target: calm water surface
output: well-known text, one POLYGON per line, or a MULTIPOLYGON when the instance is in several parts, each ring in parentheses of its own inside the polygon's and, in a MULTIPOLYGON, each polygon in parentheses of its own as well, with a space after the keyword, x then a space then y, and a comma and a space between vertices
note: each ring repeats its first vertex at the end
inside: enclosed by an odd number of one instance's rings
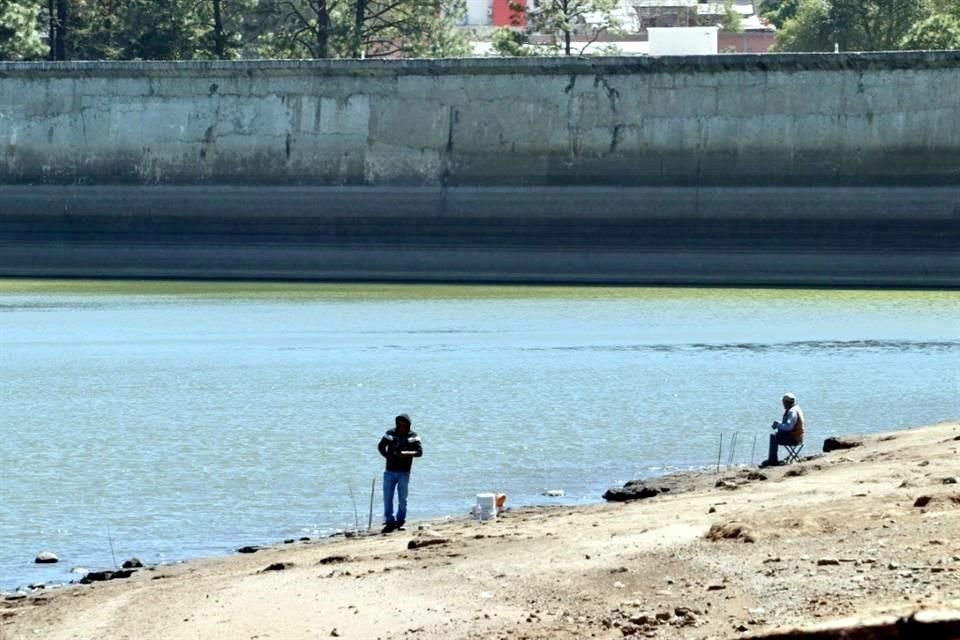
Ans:
POLYGON ((303 535, 315 536, 367 524, 371 479, 378 478, 373 524, 379 523, 381 461, 374 446, 397 412, 408 412, 424 440, 425 456, 414 464, 410 518, 466 513, 478 491, 505 492, 511 505, 597 502, 604 488, 638 477, 716 462, 719 434, 739 434, 733 463, 757 462, 782 392, 794 391, 806 413, 811 444, 825 437, 927 424, 960 417, 960 292, 192 284, 5 281, 0 286, 0 588, 74 578, 72 567, 106 568, 135 555, 149 563, 170 562, 303 535), (35 566, 32 558, 45 549, 60 555, 59 566, 35 566), (545 489, 563 489, 565 498, 544 498, 545 489))

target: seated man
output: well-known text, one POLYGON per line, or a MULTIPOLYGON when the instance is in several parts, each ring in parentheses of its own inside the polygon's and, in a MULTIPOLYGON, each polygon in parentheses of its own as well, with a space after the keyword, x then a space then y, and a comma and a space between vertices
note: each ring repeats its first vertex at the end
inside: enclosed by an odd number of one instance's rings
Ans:
POLYGON ((761 466, 771 466, 779 464, 778 457, 778 448, 782 445, 796 445, 802 443, 804 430, 804 419, 802 411, 796 403, 795 396, 791 393, 786 393, 782 398, 782 403, 785 410, 781 421, 772 423, 772 428, 776 432, 770 435, 768 459, 761 466))

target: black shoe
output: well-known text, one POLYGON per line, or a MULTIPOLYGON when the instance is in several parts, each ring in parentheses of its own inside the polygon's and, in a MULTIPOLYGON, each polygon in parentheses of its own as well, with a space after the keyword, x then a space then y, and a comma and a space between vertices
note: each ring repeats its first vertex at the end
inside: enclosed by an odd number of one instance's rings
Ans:
POLYGON ((395 526, 395 530, 401 531, 405 531, 405 521, 397 521, 395 526))
POLYGON ((387 534, 392 532, 398 528, 395 523, 388 523, 384 525, 381 531, 382 534, 387 534))

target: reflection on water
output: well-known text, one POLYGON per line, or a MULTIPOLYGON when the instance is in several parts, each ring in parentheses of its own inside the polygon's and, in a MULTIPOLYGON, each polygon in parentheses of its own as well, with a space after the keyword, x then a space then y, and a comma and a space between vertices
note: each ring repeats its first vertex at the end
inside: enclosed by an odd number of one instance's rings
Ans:
POLYGON ((960 383, 960 296, 957 292, 521 287, 365 286, 225 283, 0 281, 0 425, 5 446, 0 449, 0 587, 64 578, 70 566, 111 566, 107 527, 118 558, 136 555, 149 562, 168 561, 301 535, 317 535, 355 525, 354 501, 362 512, 382 468, 375 444, 396 413, 410 412, 426 446, 415 466, 410 509, 413 518, 465 512, 479 491, 505 491, 514 505, 545 502, 544 489, 564 489, 567 503, 595 501, 606 487, 636 477, 715 462, 720 434, 739 433, 735 462, 749 463, 779 410, 780 394, 795 392, 808 418, 811 439, 925 424, 956 417, 960 383), (56 567, 33 566, 35 553, 49 548, 65 561, 56 567))
POLYGON ((867 350, 874 351, 907 351, 916 350, 925 351, 956 350, 960 349, 960 341, 924 341, 878 340, 826 341, 806 341, 783 343, 689 344, 615 345, 580 345, 531 348, 527 350, 586 351, 635 351, 680 352, 703 351, 729 352, 740 351, 762 353, 803 350, 810 351, 838 350, 855 351, 867 350))

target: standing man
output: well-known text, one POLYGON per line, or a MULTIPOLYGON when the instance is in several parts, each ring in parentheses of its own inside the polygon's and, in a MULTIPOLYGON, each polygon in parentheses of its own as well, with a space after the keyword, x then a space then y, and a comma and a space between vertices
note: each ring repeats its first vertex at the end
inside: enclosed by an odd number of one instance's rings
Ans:
POLYGON ((782 404, 785 411, 780 422, 774 421, 770 427, 776 431, 770 435, 768 458, 762 466, 774 466, 778 464, 778 448, 782 445, 794 445, 799 444, 803 441, 804 425, 804 417, 800 408, 796 403, 796 397, 791 393, 786 393, 782 398, 782 404))
POLYGON ((413 458, 422 456, 422 445, 419 437, 411 428, 411 420, 407 414, 401 414, 395 417, 395 428, 387 431, 378 444, 379 453, 386 459, 386 468, 383 478, 384 522, 382 533, 389 533, 395 530, 404 530, 409 481, 413 458), (397 503, 396 516, 394 516, 394 491, 397 495, 397 503))

